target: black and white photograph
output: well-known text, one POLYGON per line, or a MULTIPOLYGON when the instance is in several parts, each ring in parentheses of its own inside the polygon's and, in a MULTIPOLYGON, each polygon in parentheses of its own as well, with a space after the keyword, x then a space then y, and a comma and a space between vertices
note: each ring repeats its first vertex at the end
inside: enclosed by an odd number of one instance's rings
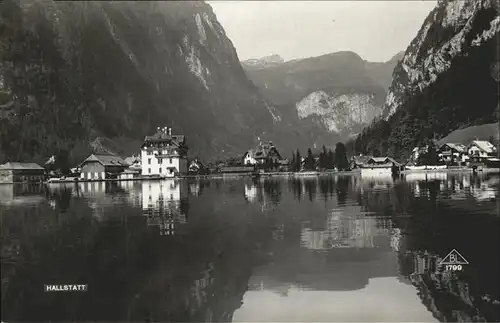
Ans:
POLYGON ((277 322, 500 322, 500 0, 188 1, 104 1, 0 0, 0 178, 1 322, 277 322))

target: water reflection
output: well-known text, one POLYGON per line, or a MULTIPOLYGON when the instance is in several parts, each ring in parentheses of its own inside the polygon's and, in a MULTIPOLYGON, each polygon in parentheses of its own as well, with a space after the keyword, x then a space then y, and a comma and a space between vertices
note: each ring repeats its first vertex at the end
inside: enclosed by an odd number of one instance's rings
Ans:
MULTIPOLYGON (((244 180, 181 180, 55 185, 30 193, 42 199, 36 203, 0 203, 2 239, 2 321, 62 320, 67 321, 275 321, 499 321, 498 271, 499 231, 498 204, 499 178, 486 175, 455 174, 413 178, 368 180, 354 176, 312 178, 244 180), (445 273, 438 262, 452 249, 457 249, 470 263, 461 274, 445 273), (88 293, 44 293, 43 284, 82 283, 90 285, 88 293)), ((9 201, 25 194, 22 189, 10 186, 9 201)))
POLYGON ((142 182, 142 205, 143 213, 147 218, 148 225, 158 227, 161 235, 173 235, 179 227, 186 223, 187 219, 188 204, 186 199, 188 192, 188 185, 186 181, 182 181, 171 179, 171 180, 148 182, 142 182))
POLYGON ((39 184, 0 184, 0 204, 7 206, 34 205, 41 203, 45 200, 43 196, 43 186, 39 184))

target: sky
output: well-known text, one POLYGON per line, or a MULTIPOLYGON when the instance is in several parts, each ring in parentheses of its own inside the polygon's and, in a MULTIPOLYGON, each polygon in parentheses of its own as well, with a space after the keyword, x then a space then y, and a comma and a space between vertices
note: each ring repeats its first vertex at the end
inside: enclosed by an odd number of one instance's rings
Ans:
POLYGON ((293 59, 318 56, 329 53, 348 50, 355 52, 366 60, 376 62, 386 61, 400 51, 404 51, 416 35, 428 14, 438 2, 433 0, 393 1, 340 1, 208 1, 235 47, 240 60, 262 57, 277 53, 287 61, 293 59))

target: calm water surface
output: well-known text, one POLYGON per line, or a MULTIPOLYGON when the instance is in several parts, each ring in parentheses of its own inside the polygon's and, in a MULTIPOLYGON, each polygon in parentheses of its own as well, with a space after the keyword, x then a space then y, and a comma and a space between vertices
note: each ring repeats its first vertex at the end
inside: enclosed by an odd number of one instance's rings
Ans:
POLYGON ((402 180, 349 177, 250 180, 170 180, 151 182, 52 184, 48 186, 0 185, 0 200, 2 256, 2 321, 141 321, 328 322, 391 321, 395 322, 476 321, 499 321, 499 177, 484 175, 434 173, 409 175, 402 180), (457 249, 469 262, 460 273, 446 272, 438 263, 453 249, 457 249), (88 284, 88 292, 44 292, 44 284, 88 284))

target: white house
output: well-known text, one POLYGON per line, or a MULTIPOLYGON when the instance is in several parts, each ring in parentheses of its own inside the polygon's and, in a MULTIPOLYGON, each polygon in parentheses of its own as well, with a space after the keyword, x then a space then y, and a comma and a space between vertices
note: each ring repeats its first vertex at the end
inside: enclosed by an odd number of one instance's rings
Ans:
POLYGON ((188 149, 185 143, 185 137, 182 135, 172 135, 171 128, 166 127, 162 128, 158 127, 156 135, 150 136, 146 136, 143 144, 141 147, 141 172, 143 176, 152 176, 173 177, 177 174, 182 174, 187 173, 188 169, 187 162, 187 151, 188 149))
POLYGON ((271 141, 266 143, 261 143, 254 149, 247 151, 243 157, 243 161, 244 165, 249 165, 264 164, 267 162, 273 164, 278 163, 282 159, 281 156, 271 141))
POLYGON ((488 141, 484 141, 476 140, 471 142, 467 148, 467 151, 470 158, 478 161, 496 157, 497 152, 497 148, 492 144, 488 141))

